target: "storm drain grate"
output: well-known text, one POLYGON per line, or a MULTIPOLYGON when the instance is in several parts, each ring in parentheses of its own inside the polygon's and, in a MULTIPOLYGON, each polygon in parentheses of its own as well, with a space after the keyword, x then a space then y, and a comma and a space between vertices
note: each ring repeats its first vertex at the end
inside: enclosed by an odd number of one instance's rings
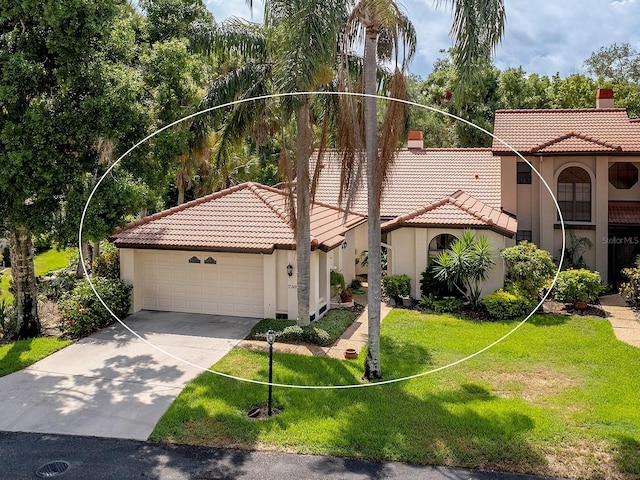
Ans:
POLYGON ((69 462, 61 460, 53 461, 39 467, 35 472, 36 476, 40 478, 51 478, 59 476, 63 474, 68 470, 70 466, 69 462))

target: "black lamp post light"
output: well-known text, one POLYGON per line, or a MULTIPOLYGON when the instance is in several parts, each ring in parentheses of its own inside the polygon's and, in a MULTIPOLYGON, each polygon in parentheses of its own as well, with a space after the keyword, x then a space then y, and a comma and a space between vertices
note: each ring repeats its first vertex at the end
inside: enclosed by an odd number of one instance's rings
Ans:
MULTIPOLYGON (((277 334, 274 330, 271 329, 266 332, 266 340, 269 346, 269 361, 268 384, 267 418, 273 416, 273 398, 272 391, 273 369, 273 345, 275 342, 277 334)), ((248 416, 255 419, 264 417, 261 416, 261 407, 252 407, 248 412, 248 416)))
POLYGON ((268 403, 267 414, 269 417, 273 415, 272 408, 272 383, 273 361, 273 345, 275 341, 276 337, 276 332, 271 329, 267 331, 266 336, 267 342, 269 346, 269 372, 268 383, 269 381, 268 390, 268 403))

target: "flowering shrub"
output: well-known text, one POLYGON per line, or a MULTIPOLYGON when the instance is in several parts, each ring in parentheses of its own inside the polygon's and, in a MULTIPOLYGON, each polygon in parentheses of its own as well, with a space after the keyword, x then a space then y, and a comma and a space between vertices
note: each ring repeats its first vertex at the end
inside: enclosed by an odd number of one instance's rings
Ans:
MULTIPOLYGON (((112 323, 114 319, 99 301, 86 279, 78 282, 72 291, 63 295, 58 303, 60 319, 59 327, 63 335, 72 338, 77 338, 85 336, 112 323)), ((131 305, 130 297, 132 286, 121 281, 95 277, 92 281, 98 293, 104 301, 117 316, 122 317, 126 315, 131 305)))

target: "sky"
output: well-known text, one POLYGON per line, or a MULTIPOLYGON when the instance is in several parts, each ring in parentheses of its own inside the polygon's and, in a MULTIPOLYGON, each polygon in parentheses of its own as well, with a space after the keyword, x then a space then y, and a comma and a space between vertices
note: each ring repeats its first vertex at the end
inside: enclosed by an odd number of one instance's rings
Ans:
MULTIPOLYGON (((493 64, 501 70, 521 66, 527 74, 535 73, 548 76, 558 73, 563 78, 574 73, 586 74, 583 63, 595 51, 602 47, 614 44, 627 43, 640 52, 640 0, 505 0, 506 26, 502 41, 494 53, 493 64)), ((399 4, 411 19, 417 31, 418 44, 416 53, 409 71, 425 78, 431 70, 435 60, 444 56, 441 51, 450 48, 452 43, 449 33, 451 25, 451 13, 447 1, 436 2, 442 5, 436 9, 434 0, 399 0, 399 4)), ((251 20, 251 12, 245 0, 206 0, 207 6, 218 22, 233 16, 251 20)), ((263 0, 253 0, 253 21, 262 22, 263 0)))

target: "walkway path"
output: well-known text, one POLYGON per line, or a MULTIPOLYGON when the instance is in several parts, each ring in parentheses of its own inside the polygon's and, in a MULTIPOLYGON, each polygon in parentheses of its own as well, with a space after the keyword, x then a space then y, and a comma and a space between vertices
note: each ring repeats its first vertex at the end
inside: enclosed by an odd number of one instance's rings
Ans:
POLYGON ((636 318, 634 312, 626 304, 622 297, 618 294, 601 296, 599 299, 602 307, 612 325, 615 334, 618 340, 622 341, 636 347, 640 347, 640 323, 636 318))

